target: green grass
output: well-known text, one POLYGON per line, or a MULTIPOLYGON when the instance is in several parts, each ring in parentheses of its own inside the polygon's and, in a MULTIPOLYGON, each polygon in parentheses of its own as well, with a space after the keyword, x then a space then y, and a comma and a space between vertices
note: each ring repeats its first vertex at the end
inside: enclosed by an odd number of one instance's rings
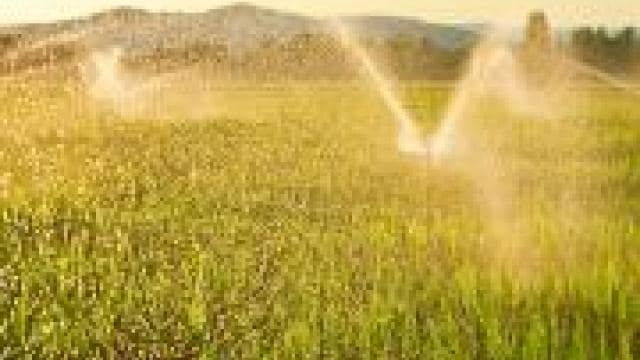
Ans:
MULTIPOLYGON (((393 123, 375 95, 355 86, 255 86, 211 93, 220 113, 209 119, 118 119, 57 85, 8 86, 1 95, 0 183, 0 354, 6 358, 192 358, 211 359, 480 358, 629 359, 640 356, 640 251, 638 229, 640 209, 640 107, 631 96, 598 90, 578 92, 566 105, 571 111, 558 121, 513 120, 498 106, 488 106, 490 116, 470 127, 475 131, 480 155, 488 144, 499 149, 499 158, 477 157, 501 162, 508 171, 507 184, 516 219, 526 220, 526 229, 497 239, 482 193, 494 181, 493 171, 472 167, 438 168, 419 160, 396 153, 393 123), (501 253, 511 244, 517 245, 507 257, 501 253)), ((405 91, 405 102, 426 130, 434 129, 448 102, 449 90, 415 86, 405 91)))

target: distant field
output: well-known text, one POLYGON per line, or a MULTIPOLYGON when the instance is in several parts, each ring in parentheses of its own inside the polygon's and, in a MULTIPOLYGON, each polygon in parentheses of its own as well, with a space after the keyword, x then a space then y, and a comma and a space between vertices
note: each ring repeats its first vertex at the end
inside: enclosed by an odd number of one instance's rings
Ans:
MULTIPOLYGON (((192 98, 186 93, 180 109, 209 109, 195 120, 167 110, 162 120, 149 117, 122 118, 87 99, 78 98, 72 85, 31 82, 10 83, 0 91, 0 281, 0 358, 98 358, 307 359, 588 358, 630 359, 640 356, 640 104, 631 94, 605 89, 573 89, 564 102, 560 119, 544 120, 513 116, 497 103, 485 103, 467 129, 467 155, 448 167, 401 155, 396 149, 395 127, 375 93, 355 84, 321 83, 221 86, 192 98)), ((404 101, 426 133, 434 129, 446 109, 452 87, 415 82, 404 89, 404 101)))

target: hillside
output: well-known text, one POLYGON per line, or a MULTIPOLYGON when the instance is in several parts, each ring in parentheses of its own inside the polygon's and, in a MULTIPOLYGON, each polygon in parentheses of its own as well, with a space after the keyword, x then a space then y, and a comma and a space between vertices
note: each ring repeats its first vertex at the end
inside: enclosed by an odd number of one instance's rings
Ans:
MULTIPOLYGON (((144 64, 171 63, 175 66, 182 66, 204 61, 224 64, 224 71, 232 72, 242 66, 242 73, 252 72, 251 63, 274 64, 274 71, 283 64, 290 64, 292 56, 303 62, 324 63, 319 68, 333 67, 340 58, 341 48, 326 20, 238 3, 200 13, 149 12, 141 9, 122 7, 95 14, 86 18, 63 21, 51 24, 29 24, 0 29, 0 53, 4 53, 4 73, 28 68, 55 64, 60 61, 97 49, 116 46, 124 49, 132 63, 144 64), (317 58, 317 42, 323 43, 321 53, 338 55, 336 59, 317 58), (291 48, 296 48, 296 54, 286 53, 291 48), (266 52, 271 60, 263 60, 266 52), (302 37, 310 41, 299 42, 302 37)), ((450 58, 462 58, 459 52, 469 48, 478 37, 479 26, 461 27, 431 24, 413 18, 368 16, 351 16, 340 18, 359 38, 368 43, 377 44, 378 50, 388 62, 398 64, 396 57, 405 59, 425 57, 449 59, 441 66, 448 67, 459 65, 459 61, 451 62, 450 58), (399 54, 405 50, 398 48, 407 42, 418 45, 413 47, 411 56, 399 54)), ((291 69, 286 66, 280 71, 306 73, 312 69, 291 69)), ((406 68, 405 64, 399 64, 398 69, 406 68)))

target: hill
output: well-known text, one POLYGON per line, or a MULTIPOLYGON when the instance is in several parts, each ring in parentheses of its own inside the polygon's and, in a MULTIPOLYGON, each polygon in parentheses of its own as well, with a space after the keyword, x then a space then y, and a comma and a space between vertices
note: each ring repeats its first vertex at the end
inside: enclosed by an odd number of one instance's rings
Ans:
MULTIPOLYGON (((199 13, 153 12, 137 8, 121 7, 98 13, 88 17, 49 24, 30 24, 0 28, 0 54, 4 52, 5 72, 47 64, 51 65, 72 55, 107 47, 119 47, 124 49, 131 63, 143 64, 156 63, 172 63, 175 67, 202 61, 207 61, 225 65, 225 71, 231 71, 239 66, 262 61, 266 48, 275 63, 287 63, 292 55, 283 53, 297 46, 297 57, 309 58, 310 62, 324 61, 310 58, 317 55, 317 43, 322 42, 325 49, 320 52, 338 54, 342 51, 326 19, 317 18, 259 7, 244 3, 240 3, 199 13), (301 37, 312 41, 300 42, 301 37)), ((469 48, 478 37, 481 26, 459 26, 432 24, 414 18, 370 16, 351 16, 339 18, 362 40, 395 51, 382 51, 387 58, 401 52, 397 45, 408 39, 422 49, 412 56, 425 56, 435 58, 458 58, 458 52, 469 48)), ((336 58, 325 64, 333 67, 336 58)), ((245 68, 244 73, 252 71, 245 68)))

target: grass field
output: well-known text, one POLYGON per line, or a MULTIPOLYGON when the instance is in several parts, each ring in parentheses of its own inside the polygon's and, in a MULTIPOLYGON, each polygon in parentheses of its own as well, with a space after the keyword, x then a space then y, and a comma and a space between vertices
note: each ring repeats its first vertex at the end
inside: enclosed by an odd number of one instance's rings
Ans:
MULTIPOLYGON (((563 118, 552 121, 509 117, 499 105, 486 103, 481 120, 468 126, 470 151, 453 166, 438 166, 397 153, 394 123, 374 93, 355 84, 246 85, 211 90, 211 105, 194 102, 193 107, 215 106, 215 115, 195 120, 183 119, 122 118, 74 95, 72 86, 31 81, 6 83, 0 95, 0 235, 0 358, 79 358, 323 359, 594 358, 631 359, 640 355, 640 104, 629 94, 608 90, 575 90, 565 103, 563 118), (497 190, 502 201, 491 202, 497 190)), ((415 84, 404 89, 404 102, 427 132, 434 128, 445 110, 452 90, 415 84)))

